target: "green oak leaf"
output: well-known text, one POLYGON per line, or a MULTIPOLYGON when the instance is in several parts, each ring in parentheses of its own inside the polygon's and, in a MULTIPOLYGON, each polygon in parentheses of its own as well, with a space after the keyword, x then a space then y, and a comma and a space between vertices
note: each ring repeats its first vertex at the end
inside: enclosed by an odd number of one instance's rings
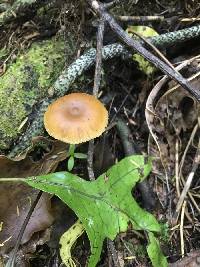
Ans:
POLYGON ((25 180, 29 185, 39 189, 56 195, 70 207, 77 215, 85 228, 90 241, 91 249, 91 254, 88 265, 90 267, 95 267, 99 259, 104 239, 107 238, 114 239, 119 232, 127 231, 128 223, 131 222, 135 230, 143 230, 159 232, 161 230, 159 225, 154 216, 150 214, 141 208, 134 199, 131 192, 136 183, 148 175, 151 169, 151 162, 141 155, 135 155, 123 159, 112 167, 95 181, 86 181, 77 176, 67 172, 61 172, 29 178, 25 180))

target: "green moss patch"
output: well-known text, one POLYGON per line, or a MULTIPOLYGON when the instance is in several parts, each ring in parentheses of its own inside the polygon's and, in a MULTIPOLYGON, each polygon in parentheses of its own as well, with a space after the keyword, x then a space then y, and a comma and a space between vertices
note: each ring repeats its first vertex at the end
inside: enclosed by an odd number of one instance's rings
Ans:
POLYGON ((29 51, 20 56, 8 69, 4 75, 0 79, 0 108, 1 112, 0 121, 0 150, 8 149, 12 143, 24 129, 22 126, 23 122, 31 112, 34 104, 43 99, 43 97, 47 95, 49 88, 59 75, 63 68, 65 63, 64 42, 56 40, 49 40, 33 44, 29 51))

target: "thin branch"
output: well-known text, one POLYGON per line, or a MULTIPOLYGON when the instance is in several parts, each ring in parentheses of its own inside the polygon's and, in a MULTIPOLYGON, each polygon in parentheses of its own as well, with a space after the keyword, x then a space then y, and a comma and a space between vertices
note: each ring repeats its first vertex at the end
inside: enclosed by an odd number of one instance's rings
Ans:
POLYGON ((196 171, 200 163, 200 138, 199 141, 196 153, 193 164, 191 172, 189 174, 186 182, 183 189, 177 204, 176 209, 175 215, 176 219, 177 219, 181 208, 190 188, 192 182, 196 171))
POLYGON ((176 72, 179 73, 167 58, 162 54, 158 48, 156 48, 156 46, 151 43, 148 39, 144 37, 140 34, 134 31, 131 31, 131 33, 132 33, 138 37, 146 44, 150 47, 151 47, 153 51, 155 51, 156 54, 168 65, 176 72))
POLYGON ((158 21, 163 21, 165 19, 164 16, 117 16, 116 19, 120 21, 127 22, 143 22, 158 21))
MULTIPOLYGON (((95 72, 94 81, 93 91, 93 95, 98 98, 98 94, 100 85, 101 78, 102 58, 103 37, 105 24, 104 23, 104 19, 100 19, 98 27, 97 38, 97 44, 95 72)), ((87 159, 88 165, 88 172, 90 180, 95 180, 94 172, 93 167, 94 144, 94 139, 89 142, 88 155, 87 159)), ((114 266, 120 266, 118 261, 117 254, 114 244, 114 242, 108 239, 107 241, 108 251, 108 252, 112 259, 114 263, 114 266)))
POLYGON ((145 58, 152 63, 163 72, 176 81, 187 91, 191 93, 199 102, 200 100, 200 92, 199 92, 193 88, 183 76, 179 73, 174 72, 172 68, 167 65, 161 60, 155 56, 145 48, 143 47, 141 43, 137 41, 132 39, 121 27, 109 13, 105 10, 104 6, 97 1, 95 0, 87 0, 88 3, 99 16, 99 17, 104 19, 110 26, 113 31, 117 34, 119 38, 131 48, 135 50, 145 58))
POLYGON ((103 37, 105 25, 104 20, 100 20, 98 28, 97 39, 97 51, 96 58, 95 73, 94 82, 93 91, 93 95, 97 97, 98 97, 98 93, 100 85, 101 77, 102 58, 102 53, 103 41, 103 37))
POLYGON ((181 248, 181 256, 184 257, 185 246, 184 245, 184 216, 187 202, 185 201, 184 200, 181 213, 181 217, 180 228, 179 226, 180 230, 180 234, 181 248))
MULTIPOLYGON (((96 62, 95 69, 94 83, 93 90, 93 95, 98 98, 98 94, 100 85, 101 75, 102 57, 103 38, 104 28, 104 21, 102 18, 99 22, 97 36, 96 62)), ((90 180, 95 180, 95 178, 93 168, 93 164, 94 146, 94 140, 91 140, 89 143, 88 154, 87 161, 88 165, 87 167, 90 180)))

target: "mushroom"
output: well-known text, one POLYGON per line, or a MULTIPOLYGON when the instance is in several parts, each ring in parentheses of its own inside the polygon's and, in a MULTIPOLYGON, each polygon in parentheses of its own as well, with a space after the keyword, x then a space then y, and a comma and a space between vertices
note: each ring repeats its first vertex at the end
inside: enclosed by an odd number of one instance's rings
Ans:
POLYGON ((73 144, 77 144, 88 141, 97 137, 101 135, 104 131, 107 125, 108 121, 108 113, 106 109, 102 103, 97 99, 93 96, 85 93, 73 93, 61 97, 51 104, 49 106, 47 110, 44 115, 44 122, 45 128, 49 134, 51 136, 66 143, 73 144))

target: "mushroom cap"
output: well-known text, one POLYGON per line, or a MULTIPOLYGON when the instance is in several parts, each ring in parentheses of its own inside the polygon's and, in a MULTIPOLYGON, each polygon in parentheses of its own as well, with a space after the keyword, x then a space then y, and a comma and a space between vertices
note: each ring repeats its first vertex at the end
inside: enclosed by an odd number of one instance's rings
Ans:
POLYGON ((102 103, 97 99, 93 96, 85 93, 73 93, 68 95, 61 97, 51 104, 49 105, 47 110, 44 115, 44 122, 45 128, 49 134, 51 136, 66 143, 73 144, 77 144, 88 141, 101 135, 104 131, 108 123, 108 113, 106 109, 102 103))

